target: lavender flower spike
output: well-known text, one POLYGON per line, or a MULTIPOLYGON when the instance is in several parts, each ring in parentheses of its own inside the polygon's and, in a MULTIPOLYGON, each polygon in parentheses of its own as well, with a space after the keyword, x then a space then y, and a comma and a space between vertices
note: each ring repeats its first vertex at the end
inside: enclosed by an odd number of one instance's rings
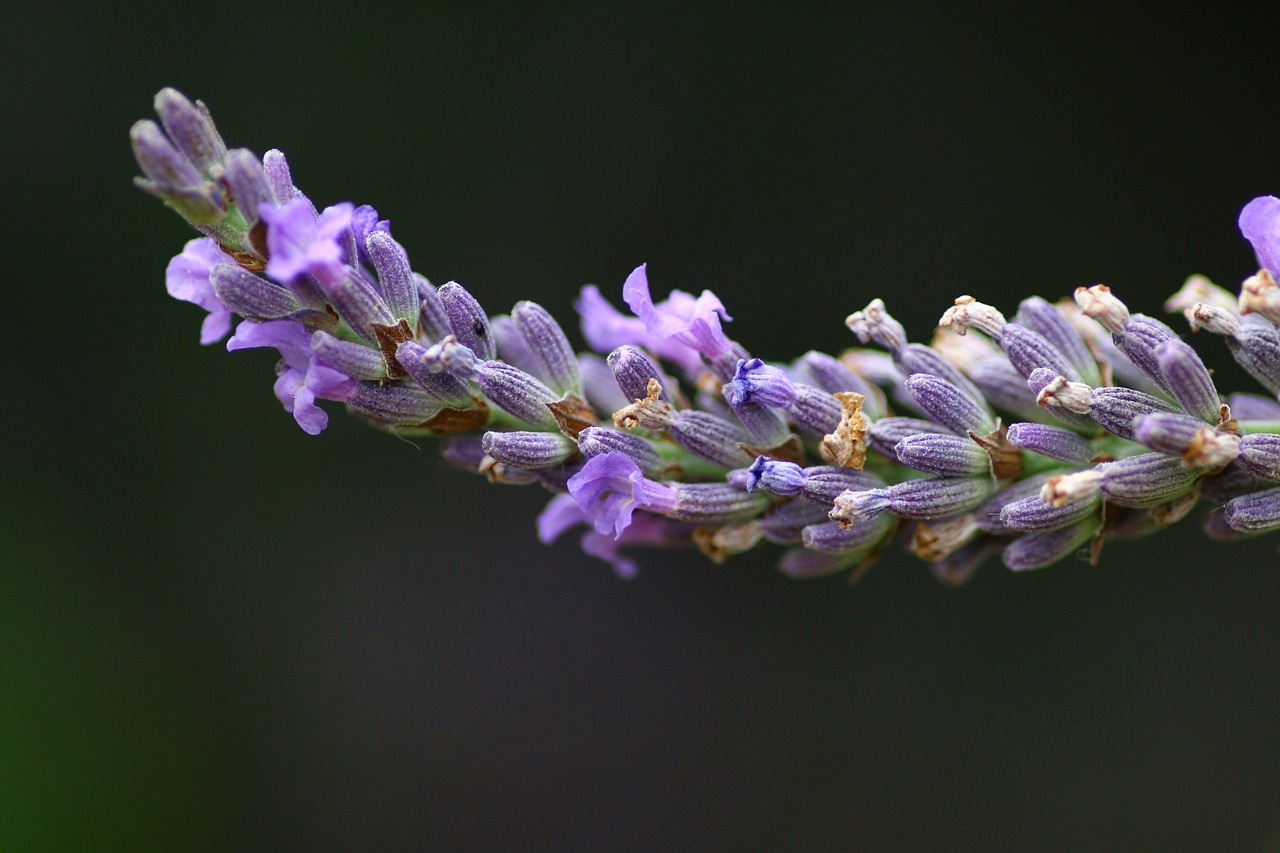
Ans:
POLYGON ((629 578, 638 569, 626 546, 695 547, 716 563, 764 542, 787 546, 778 567, 789 578, 862 571, 897 534, 942 582, 955 586, 997 553, 1013 571, 1047 566, 1086 548, 1094 560, 1104 539, 1155 533, 1203 504, 1212 511, 1204 530, 1217 541, 1280 531, 1280 199, 1256 198, 1241 214, 1240 227, 1258 255, 1238 298, 1194 275, 1166 306, 1217 336, 1266 393, 1218 395, 1221 378, 1165 323, 1129 309, 1104 285, 1078 288, 1074 304, 1027 297, 1012 317, 964 296, 943 314, 942 326, 976 335, 935 334, 932 345, 914 344, 878 298, 845 322, 865 345, 834 356, 810 351, 789 365, 752 355, 723 332, 729 316, 715 294, 675 292, 655 302, 643 264, 632 271, 621 291, 634 316, 623 315, 589 284, 576 302, 589 352, 577 354, 550 310, 519 301, 508 316, 490 317, 475 296, 453 281, 437 289, 409 265, 409 251, 372 206, 343 201, 320 210, 296 186, 283 153, 272 148, 261 161, 245 149, 226 147, 205 106, 167 89, 155 101, 160 120, 135 123, 130 136, 143 177, 136 184, 182 214, 200 234, 169 263, 165 283, 171 295, 205 310, 201 342, 221 340, 240 317, 227 349, 267 347, 280 351, 273 391, 304 432, 318 435, 329 421, 324 398, 384 432, 443 438, 443 458, 496 484, 540 485, 555 494, 536 523, 544 543, 585 524, 579 547, 629 578), (916 417, 890 417, 888 398, 916 417), (995 413, 1024 419, 1005 428, 995 413))

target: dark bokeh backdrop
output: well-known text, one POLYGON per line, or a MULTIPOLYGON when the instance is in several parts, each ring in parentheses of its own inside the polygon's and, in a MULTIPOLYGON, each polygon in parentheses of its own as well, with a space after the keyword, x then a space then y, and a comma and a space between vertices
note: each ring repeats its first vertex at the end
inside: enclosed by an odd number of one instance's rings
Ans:
MULTIPOLYGON (((1099 567, 1073 563, 1022 576, 991 565, 960 591, 940 587, 914 558, 891 553, 858 583, 786 581, 765 549, 715 568, 692 554, 649 554, 630 584, 565 543, 546 549, 533 538, 541 492, 495 488, 442 467, 433 451, 380 435, 338 414, 321 438, 304 436, 271 396, 271 354, 197 346, 199 311, 164 296, 163 267, 189 236, 179 219, 133 189, 127 130, 164 84, 209 102, 231 145, 287 150, 298 182, 315 200, 375 203, 432 281, 461 280, 494 312, 531 297, 567 319, 578 287, 594 281, 616 300, 627 271, 647 260, 655 289, 713 287, 734 314, 733 335, 768 358, 849 345, 843 316, 880 295, 919 340, 955 296, 966 292, 1010 310, 1027 294, 1055 297, 1100 280, 1149 313, 1193 271, 1235 287, 1255 262, 1234 221, 1251 196, 1280 190, 1271 21, 1222 15, 1131 20, 1109 13, 965 4, 633 9, 586 4, 427 6, 416 12, 348 4, 116 7, 48 2, 10 11, 0 36, 7 208, 4 458, 0 542, 0 847, 16 849, 461 849, 1262 850, 1280 840, 1280 564, 1275 537, 1226 547, 1204 541, 1195 518, 1153 540, 1110 544, 1099 567)), ((1246 386, 1217 340, 1201 348, 1229 387, 1246 386)))

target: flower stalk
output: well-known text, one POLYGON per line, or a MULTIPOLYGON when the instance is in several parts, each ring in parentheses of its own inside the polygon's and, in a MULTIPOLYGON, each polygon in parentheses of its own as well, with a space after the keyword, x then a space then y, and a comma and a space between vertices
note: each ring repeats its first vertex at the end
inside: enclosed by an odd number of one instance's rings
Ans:
POLYGON ((1158 319, 1133 311, 1106 285, 1085 286, 1058 304, 1030 295, 1009 315, 966 294, 944 312, 932 344, 914 343, 878 298, 844 322, 863 345, 833 356, 812 350, 789 362, 759 358, 726 334, 729 311, 711 290, 654 297, 645 265, 637 266, 620 288, 626 314, 589 284, 575 304, 589 352, 578 353, 551 312, 529 300, 495 315, 457 281, 437 287, 413 269, 408 252, 374 208, 344 202, 321 208, 296 187, 284 153, 227 149, 207 107, 167 88, 155 98, 159 122, 141 121, 130 131, 142 189, 160 198, 198 231, 165 271, 169 294, 205 310, 200 342, 279 351, 274 393, 305 433, 317 436, 328 424, 327 400, 386 432, 438 438, 447 461, 502 484, 540 485, 553 496, 535 525, 543 543, 582 526, 581 548, 629 578, 637 569, 630 547, 696 547, 717 563, 767 542, 785 547, 779 570, 799 579, 852 570, 856 578, 896 537, 932 566, 938 580, 955 586, 995 556, 1013 571, 1039 568, 1079 555, 1093 564, 1110 537, 1151 534, 1206 507, 1205 531, 1215 541, 1275 532, 1280 526, 1280 202, 1269 195, 1247 204, 1238 223, 1259 261, 1235 295, 1200 276, 1191 276, 1165 306, 1196 330, 1220 336, 1260 389, 1224 395, 1186 337, 1158 319))

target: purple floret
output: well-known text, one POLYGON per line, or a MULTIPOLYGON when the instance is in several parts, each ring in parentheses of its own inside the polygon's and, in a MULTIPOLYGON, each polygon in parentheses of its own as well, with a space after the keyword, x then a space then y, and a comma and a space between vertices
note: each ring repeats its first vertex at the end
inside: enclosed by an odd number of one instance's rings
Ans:
POLYGON ((1262 196, 1251 201, 1242 209, 1239 219, 1240 230, 1253 246, 1260 267, 1270 270, 1273 274, 1280 273, 1280 200, 1273 196, 1262 196))
POLYGON ((227 344, 228 351, 261 347, 274 347, 280 352, 285 365, 274 386, 276 396, 305 432, 316 436, 327 426, 328 415, 314 402, 318 399, 345 400, 355 389, 358 383, 342 373, 318 360, 311 346, 312 335, 299 325, 290 321, 279 320, 266 322, 242 321, 227 344))
POLYGON ((270 258, 266 268, 266 275, 283 284, 288 284, 306 274, 311 274, 324 283, 334 283, 342 277, 345 267, 340 239, 351 223, 354 209, 350 203, 342 203, 326 208, 316 220, 310 202, 302 198, 297 198, 282 206, 264 205, 259 210, 260 218, 268 225, 267 240, 270 258))
POLYGON ((203 237, 187 241, 182 252, 171 260, 166 270, 166 288, 172 297, 195 304, 209 312, 202 325, 200 343, 205 344, 213 343, 224 337, 230 329, 232 310, 216 296, 210 280, 211 270, 216 266, 227 262, 228 256, 222 252, 214 240, 203 237))

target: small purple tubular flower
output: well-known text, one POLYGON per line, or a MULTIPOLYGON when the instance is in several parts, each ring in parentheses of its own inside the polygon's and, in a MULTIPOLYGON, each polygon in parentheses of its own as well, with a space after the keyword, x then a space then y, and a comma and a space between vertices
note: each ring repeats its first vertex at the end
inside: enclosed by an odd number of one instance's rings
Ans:
POLYGON ((1280 273, 1280 200, 1273 196, 1263 196, 1252 200, 1242 209, 1239 219, 1239 227, 1243 235, 1252 245, 1260 267, 1269 270, 1274 274, 1280 273))
POLYGON ((421 425, 438 414, 443 406, 438 399, 416 384, 405 382, 394 383, 362 381, 345 401, 351 409, 372 419, 381 425, 389 424, 400 427, 411 427, 421 425))
POLYGON ((804 469, 804 483, 799 496, 805 500, 830 509, 836 498, 846 490, 860 490, 882 488, 886 485, 881 478, 870 472, 835 466, 811 466, 804 469))
POLYGON ((1209 372, 1196 352, 1185 342, 1175 339, 1160 344, 1155 351, 1161 374, 1175 398, 1188 413, 1210 424, 1216 424, 1219 419, 1221 402, 1209 372))
POLYGON ((154 121, 140 120, 132 126, 130 133, 135 158, 145 177, 135 179, 135 184, 144 190, 164 200, 191 222, 201 224, 214 224, 225 216, 225 201, 217 190, 178 150, 154 121))
POLYGON ((225 262, 227 257, 210 238, 197 238, 187 242, 182 252, 171 260, 166 270, 166 285, 169 295, 177 299, 195 304, 209 312, 202 325, 200 343, 205 344, 213 343, 224 337, 230 329, 232 310, 217 296, 210 279, 210 273, 214 267, 225 262))
POLYGON ((724 391, 727 401, 735 408, 749 402, 757 403, 768 407, 785 409, 790 407, 796 398, 796 389, 790 377, 780 368, 767 364, 760 358, 738 360, 733 380, 725 385, 724 391))
MULTIPOLYGON (((844 410, 842 405, 832 393, 804 383, 796 383, 794 386, 796 397, 788 410, 790 418, 798 430, 812 437, 819 439, 830 433, 834 433, 841 422, 844 410)), ((864 398, 862 412, 866 415, 866 404, 868 400, 864 398)))
POLYGON ((316 220, 309 200, 295 199, 281 206, 265 205, 257 213, 267 227, 267 244, 270 257, 266 270, 267 276, 286 285, 304 275, 312 275, 324 285, 336 284, 346 276, 346 269, 340 240, 348 229, 353 209, 351 204, 343 203, 329 207, 316 220))
POLYGON ((1138 417, 1134 423, 1134 439, 1148 448, 1163 453, 1180 457, 1184 465, 1205 468, 1221 468, 1236 458, 1240 451, 1240 438, 1232 433, 1220 432, 1211 428, 1195 417, 1178 413, 1153 413, 1138 417))
POLYGON ((297 324, 289 321, 279 320, 266 322, 242 321, 226 344, 229 351, 249 348, 274 347, 280 352, 285 366, 275 385, 276 396, 305 432, 316 436, 327 426, 328 415, 315 404, 316 399, 348 400, 356 388, 356 383, 349 377, 317 361, 311 348, 311 334, 297 324))
POLYGON ((729 352, 733 347, 721 328, 721 321, 731 320, 719 299, 710 290, 705 290, 696 299, 690 294, 674 289, 668 299, 656 304, 651 299, 645 264, 641 264, 630 274, 623 286, 623 297, 630 308, 643 323, 649 335, 664 339, 672 339, 694 350, 709 359, 715 359, 729 352))
POLYGON ((1016 370, 1024 376, 1029 376, 1035 369, 1048 368, 1072 381, 1081 381, 1082 377, 1068 357, 1057 349, 1050 341, 1037 332, 1016 324, 1009 324, 1005 328, 999 342, 1001 347, 1016 370))
POLYGON ((162 123, 168 136, 191 164, 206 174, 216 175, 227 153, 227 149, 205 105, 201 101, 192 102, 176 89, 165 87, 154 98, 154 108, 162 123))
POLYGON ((1013 531, 1001 520, 1001 513, 1004 507, 1029 496, 1038 495, 1043 485, 1053 474, 1045 472, 1013 483, 995 492, 984 504, 974 511, 974 520, 979 529, 992 535, 1007 535, 1013 531))
POLYGON ((228 188, 232 199, 250 227, 259 221, 258 211, 263 204, 275 204, 275 198, 260 160, 251 152, 246 149, 234 149, 226 153, 223 174, 223 180, 228 188))
POLYGON ((796 463, 771 459, 766 456, 758 456, 748 469, 747 491, 751 492, 761 488, 778 495, 790 497, 800 494, 805 482, 804 469, 796 463))
POLYGON ((834 466, 814 466, 803 468, 795 463, 776 460, 761 455, 746 472, 744 486, 749 492, 761 488, 780 496, 797 496, 810 503, 828 508, 832 506, 836 498, 844 492, 883 488, 885 484, 879 477, 868 472, 834 466))
POLYGON ((357 380, 378 381, 387 379, 386 362, 380 353, 364 345, 342 340, 323 330, 313 333, 310 344, 313 352, 319 360, 350 377, 357 380))
POLYGON ((1274 394, 1280 394, 1280 334, 1277 329, 1255 324, 1242 326, 1238 335, 1227 338, 1227 345, 1234 359, 1261 384, 1274 394))
POLYGON ((419 312, 420 302, 417 288, 406 252, 400 244, 393 239, 387 231, 373 230, 367 237, 362 249, 376 270, 379 287, 392 315, 397 320, 403 319, 412 323, 416 322, 419 312))
POLYGON ((928 374, 914 374, 907 379, 906 388, 923 410, 934 420, 961 434, 970 431, 983 436, 988 435, 996 429, 996 421, 983 400, 975 398, 947 380, 928 374))
POLYGON ((926 374, 944 380, 954 386, 971 399, 977 401, 983 401, 982 393, 972 381, 942 355, 930 347, 916 343, 910 343, 895 350, 892 354, 892 360, 904 378, 916 374, 926 374))
POLYGON ((590 514, 595 530, 602 534, 613 533, 616 539, 630 523, 635 509, 641 508, 664 514, 668 513, 676 506, 676 491, 670 486, 646 480, 635 462, 621 454, 607 453, 589 459, 584 467, 568 481, 569 492, 582 510, 590 514))
POLYGON ((739 468, 749 464, 753 458, 742 446, 751 444, 751 436, 741 428, 721 418, 705 412, 693 410, 681 410, 674 413, 668 427, 672 439, 679 445, 700 458, 729 469, 739 468))
POLYGON ((1094 389, 1091 400, 1092 409, 1090 414, 1103 428, 1115 435, 1131 440, 1137 440, 1134 430, 1134 424, 1137 418, 1143 415, 1160 412, 1178 412, 1175 406, 1151 395, 1125 387, 1115 386, 1094 389))
POLYGON ((437 292, 444 305, 453 334, 459 342, 473 351, 481 360, 490 361, 497 357, 496 346, 491 333, 488 317, 481 306, 467 290, 455 282, 449 282, 439 288, 437 292))
POLYGON ((540 469, 566 461, 577 453, 578 449, 576 442, 560 433, 514 430, 510 431, 488 431, 483 435, 482 446, 485 452, 500 462, 522 469, 540 469))
POLYGON ((1239 455, 1238 462, 1241 467, 1256 477, 1267 480, 1280 481, 1280 434, 1270 433, 1258 433, 1245 436, 1239 439, 1239 455))
POLYGON ((209 271, 208 278, 214 293, 223 304, 246 319, 269 320, 291 318, 303 310, 296 296, 288 289, 272 283, 234 264, 220 263, 209 271))
POLYGON ((902 439, 895 445, 895 453, 899 462, 918 471, 943 476, 960 477, 991 475, 991 460, 987 453, 971 439, 952 435, 930 434, 921 434, 902 439))
POLYGON ((669 403, 673 402, 671 394, 666 390, 673 383, 651 358, 640 348, 629 345, 623 345, 611 351, 605 359, 619 388, 629 402, 647 398, 649 379, 657 379, 660 391, 658 398, 669 403))
MULTIPOLYGON (((293 184, 289 167, 284 153, 276 149, 272 149, 267 151, 263 158, 263 167, 277 204, 282 206, 298 198, 306 198, 304 194, 293 184)), ((318 215, 312 206, 313 214, 318 215)))
POLYGON ((369 205, 360 205, 353 210, 351 228, 360 259, 363 263, 372 263, 367 244, 368 237, 375 232, 382 232, 390 235, 390 220, 379 220, 377 210, 369 205))
POLYGON ((465 381, 450 373, 432 371, 429 366, 430 356, 428 351, 415 341, 404 341, 398 345, 395 355, 396 361, 418 385, 441 405, 452 408, 470 408, 472 404, 470 387, 465 381))
POLYGON ((525 340, 535 363, 533 373, 550 387, 562 394, 581 392, 581 383, 576 355, 561 327, 542 306, 530 301, 521 301, 516 304, 510 316, 525 340))
POLYGON ((1280 488, 1274 488, 1234 498, 1226 504, 1224 512, 1225 521, 1230 528, 1237 531, 1254 533, 1271 531, 1280 528, 1280 488))
POLYGON ((446 308, 439 296, 437 288, 421 275, 414 273, 414 280, 420 302, 419 319, 420 331, 430 341, 437 342, 452 333, 446 308))
POLYGON ((888 510, 898 517, 922 520, 935 519, 973 510, 980 506, 992 492, 993 487, 990 479, 928 477, 904 482, 886 488, 861 491, 847 491, 836 498, 829 518, 839 523, 856 523, 888 510))
POLYGON ((1097 466, 1102 475, 1100 489, 1105 499, 1121 506, 1140 508, 1152 508, 1169 502, 1188 494, 1203 473, 1203 469, 1189 468, 1183 464, 1181 458, 1158 453, 1143 453, 1097 466))
POLYGON ((501 409, 527 423, 548 430, 555 430, 558 425, 547 404, 558 402, 561 397, 532 376, 517 368, 501 362, 487 361, 480 368, 476 380, 482 393, 501 409))
POLYGON ((1006 433, 1007 440, 1016 447, 1032 451, 1056 460, 1071 463, 1088 463, 1096 454, 1091 444, 1074 432, 1063 428, 1047 424, 1025 423, 1014 423, 1009 426, 1006 433))
POLYGON ((1160 321, 1142 314, 1132 314, 1121 332, 1113 334, 1112 339, 1116 346, 1129 360, 1166 393, 1173 394, 1172 389, 1162 373, 1156 353, 1156 348, 1168 341, 1177 340, 1177 335, 1166 325, 1160 321))
POLYGON ((648 441, 635 434, 605 427, 591 426, 581 431, 578 436, 577 443, 579 449, 585 457, 590 458, 608 453, 617 453, 627 456, 637 464, 647 478, 656 479, 662 476, 668 467, 656 448, 648 441))
POLYGON ((1052 564, 1080 549, 1092 538, 1099 526, 1099 521, 1087 519, 1073 525, 1052 530, 1033 533, 1017 538, 1005 548, 1001 555, 1007 568, 1017 571, 1042 568, 1052 564))
POLYGON ((868 434, 868 439, 871 446, 888 459, 897 461, 896 446, 903 439, 920 434, 955 434, 945 426, 934 422, 916 418, 902 417, 889 417, 878 420, 871 424, 868 434))
POLYGON ((1057 506, 1053 506, 1042 500, 1040 496, 1034 494, 1007 504, 1000 510, 1000 519, 1006 528, 1019 531, 1032 531, 1051 530, 1071 525, 1091 517, 1101 520, 1101 499, 1096 494, 1090 498, 1057 506))
POLYGON ((802 530, 802 541, 805 547, 821 553, 842 553, 855 550, 867 549, 882 542, 892 528, 892 516, 882 514, 855 523, 846 527, 832 521, 809 525, 802 530))
POLYGON ((676 482, 668 484, 675 494, 675 503, 666 513, 674 519, 705 525, 715 525, 750 519, 762 512, 771 502, 767 496, 760 494, 748 494, 725 483, 695 483, 689 484, 676 482))

